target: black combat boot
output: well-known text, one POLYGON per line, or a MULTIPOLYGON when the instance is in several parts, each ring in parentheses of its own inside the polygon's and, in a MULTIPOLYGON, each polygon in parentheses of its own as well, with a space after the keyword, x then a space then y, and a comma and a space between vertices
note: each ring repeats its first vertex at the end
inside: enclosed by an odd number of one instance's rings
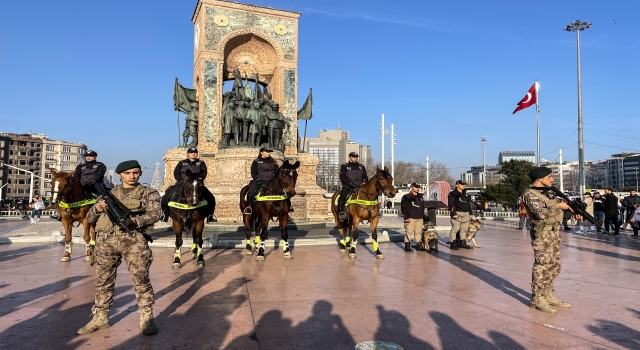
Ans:
POLYGON ((415 249, 419 251, 426 251, 426 249, 423 243, 424 242, 417 242, 415 246, 415 249))
POLYGON ((469 245, 468 244, 465 240, 460 240, 459 242, 459 246, 466 249, 473 249, 473 247, 469 245))
POLYGON ((457 245, 457 240, 454 240, 450 242, 450 249, 453 250, 457 250, 459 249, 457 245))
POLYGON ((405 246, 404 251, 408 252, 412 252, 414 250, 411 247, 411 246, 410 242, 405 242, 405 246))

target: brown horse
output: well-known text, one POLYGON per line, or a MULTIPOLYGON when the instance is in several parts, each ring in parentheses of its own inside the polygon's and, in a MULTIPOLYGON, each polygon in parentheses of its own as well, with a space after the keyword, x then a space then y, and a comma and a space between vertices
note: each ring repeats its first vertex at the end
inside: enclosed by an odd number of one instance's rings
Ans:
POLYGON ((340 244, 340 250, 349 249, 349 257, 356 257, 356 247, 359 234, 358 229, 359 224, 365 220, 368 220, 370 224, 372 243, 372 247, 377 259, 383 259, 384 257, 380 251, 378 244, 377 231, 379 204, 377 197, 381 190, 388 197, 394 197, 396 193, 396 189, 393 185, 393 177, 389 174, 387 166, 381 171, 378 166, 375 174, 370 180, 353 191, 351 196, 345 204, 347 216, 347 220, 343 221, 339 220, 339 214, 337 208, 337 201, 340 191, 335 192, 332 197, 331 204, 331 209, 341 237, 340 244), (352 228, 353 228, 353 237, 350 237, 352 228))
MULTIPOLYGON (((294 164, 290 164, 289 161, 285 161, 276 174, 268 181, 263 189, 257 191, 256 198, 252 204, 252 215, 243 215, 243 220, 245 228, 246 244, 246 254, 249 255, 253 254, 253 247, 251 243, 251 228, 254 224, 256 233, 255 242, 258 252, 256 260, 264 260, 265 242, 268 237, 268 224, 270 219, 274 217, 278 218, 282 241, 282 247, 285 259, 292 259, 288 241, 287 223, 289 217, 288 213, 291 205, 289 199, 296 194, 295 187, 298 175, 297 170, 301 164, 298 160, 294 164)), ((246 196, 248 189, 248 184, 240 190, 240 209, 242 212, 246 205, 246 196)))
POLYGON ((72 250, 72 226, 74 222, 78 222, 82 223, 84 230, 84 238, 86 245, 85 257, 84 261, 89 261, 92 254, 96 239, 95 224, 90 224, 86 217, 89 210, 96 200, 86 200, 84 191, 81 186, 73 177, 74 172, 56 172, 53 168, 48 168, 53 176, 51 181, 52 191, 50 204, 50 208, 56 207, 65 230, 65 252, 60 262, 69 262, 72 250))
POLYGON ((204 187, 204 181, 199 177, 199 173, 192 173, 188 169, 186 173, 187 177, 183 182, 182 187, 178 186, 168 197, 170 210, 170 216, 172 220, 173 228, 176 238, 174 255, 173 268, 181 268, 181 247, 183 243, 182 235, 183 231, 191 234, 193 241, 192 245, 190 249, 193 254, 193 258, 197 258, 197 267, 205 267, 204 257, 202 251, 203 240, 202 235, 206 218, 214 213, 215 209, 215 197, 213 203, 209 203, 203 200, 202 195, 202 190, 204 187))

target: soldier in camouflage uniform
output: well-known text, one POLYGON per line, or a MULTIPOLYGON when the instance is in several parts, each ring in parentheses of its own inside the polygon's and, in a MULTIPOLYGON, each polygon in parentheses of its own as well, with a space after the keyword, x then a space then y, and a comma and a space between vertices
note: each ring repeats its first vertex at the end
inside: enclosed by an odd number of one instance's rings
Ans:
POLYGON ((157 334, 158 330, 154 323, 152 309, 154 302, 154 294, 149 275, 149 269, 153 259, 152 252, 146 240, 141 233, 145 231, 161 218, 161 197, 156 190, 138 183, 140 177, 142 173, 139 163, 133 160, 120 163, 115 170, 122 180, 122 184, 115 187, 111 192, 121 203, 131 210, 131 218, 126 220, 123 226, 127 226, 133 234, 128 234, 124 227, 112 223, 107 214, 105 201, 99 200, 89 211, 87 217, 88 221, 96 224, 97 237, 95 250, 97 266, 97 278, 95 304, 92 309, 93 319, 76 333, 81 334, 88 334, 110 326, 108 314, 113 301, 114 288, 117 269, 124 257, 133 281, 140 314, 140 327, 145 335, 157 334))
POLYGON ((532 298, 529 306, 544 312, 555 313, 553 306, 567 308, 571 305, 553 296, 553 282, 560 272, 560 236, 559 229, 562 225, 564 210, 571 210, 568 204, 557 200, 553 192, 547 189, 554 183, 551 174, 551 169, 544 167, 537 167, 528 172, 533 184, 522 195, 523 202, 531 220, 532 226, 530 232, 534 254, 534 261, 532 275, 532 298))

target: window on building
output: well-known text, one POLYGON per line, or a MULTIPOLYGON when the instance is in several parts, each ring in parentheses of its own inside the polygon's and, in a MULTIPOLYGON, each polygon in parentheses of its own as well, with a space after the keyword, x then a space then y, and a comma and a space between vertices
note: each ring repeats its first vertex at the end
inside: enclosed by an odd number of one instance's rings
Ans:
POLYGON ((51 191, 45 191, 45 197, 47 197, 47 198, 51 197, 51 191))
POLYGON ((55 151, 55 146, 53 145, 47 145, 46 147, 46 151, 55 151))
POLYGON ((31 147, 35 147, 35 143, 31 142, 30 145, 31 147))
POLYGON ((8 179, 7 182, 9 184, 13 183, 12 182, 12 179, 8 179))
POLYGON ((22 156, 27 156, 27 151, 20 151, 19 155, 22 156))
POLYGON ((60 170, 70 170, 70 165, 66 164, 64 164, 63 166, 62 164, 62 169, 60 170))
POLYGON ((49 172, 45 172, 44 177, 48 179, 52 179, 52 174, 49 172))
POLYGON ((45 182, 44 184, 44 188, 51 188, 51 183, 49 182, 45 182))
POLYGON ((22 166, 27 165, 27 161, 25 160, 20 160, 19 163, 19 165, 24 165, 22 166))
POLYGON ((77 151, 77 153, 82 154, 86 153, 85 152, 85 149, 81 148, 78 148, 77 151))
POLYGON ((71 157, 68 155, 63 155, 62 158, 63 161, 70 161, 71 157))
POLYGON ((55 168, 55 164, 53 163, 47 163, 46 166, 46 168, 55 168))
POLYGON ((25 192, 25 190, 23 189, 17 189, 17 193, 20 194, 26 193, 25 192))
POLYGON ((10 141, 10 145, 14 145, 14 141, 10 141))
POLYGON ((17 174, 21 175, 25 175, 26 173, 23 171, 21 170, 17 172, 19 173, 17 174))
POLYGON ((9 155, 13 155, 14 154, 13 150, 10 150, 9 153, 9 155))
POLYGON ((72 152, 71 151, 71 147, 67 146, 63 146, 63 152, 68 153, 72 152))
POLYGON ((19 146, 26 146, 27 144, 27 142, 25 141, 19 141, 19 146))
POLYGON ((12 193, 12 189, 9 187, 7 187, 6 192, 8 194, 12 193))
POLYGON ((55 154, 47 154, 46 157, 47 160, 54 160, 55 158, 55 154))
POLYGON ((80 156, 77 156, 77 162, 83 163, 82 162, 84 161, 84 157, 80 156))

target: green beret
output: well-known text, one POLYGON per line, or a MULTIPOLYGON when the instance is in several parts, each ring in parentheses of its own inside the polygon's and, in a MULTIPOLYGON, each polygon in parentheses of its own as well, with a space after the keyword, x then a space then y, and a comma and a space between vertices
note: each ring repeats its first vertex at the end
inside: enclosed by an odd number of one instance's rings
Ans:
POLYGON ((543 178, 552 173, 552 169, 545 167, 535 167, 529 171, 528 176, 533 180, 543 178))
POLYGON ((115 172, 119 174, 120 173, 127 170, 134 168, 141 168, 141 167, 137 160, 129 160, 121 162, 117 167, 116 166, 115 172))

